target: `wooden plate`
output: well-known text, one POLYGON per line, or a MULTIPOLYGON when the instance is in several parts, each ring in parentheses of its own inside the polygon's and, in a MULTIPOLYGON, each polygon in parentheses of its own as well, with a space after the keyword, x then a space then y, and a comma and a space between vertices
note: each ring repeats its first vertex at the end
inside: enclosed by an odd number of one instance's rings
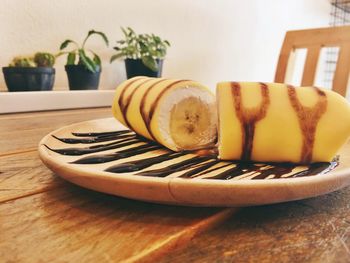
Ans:
POLYGON ((258 205, 282 202, 312 197, 328 193, 340 189, 350 184, 350 144, 346 145, 339 154, 339 163, 321 164, 311 167, 300 166, 296 167, 277 165, 252 164, 248 167, 226 162, 214 163, 215 159, 204 159, 200 162, 192 163, 186 160, 200 158, 192 153, 185 154, 163 161, 155 162, 150 166, 139 171, 129 172, 120 172, 114 167, 124 167, 126 162, 130 167, 130 162, 137 160, 147 160, 159 156, 171 155, 171 152, 154 144, 141 140, 129 131, 117 133, 125 128, 112 118, 108 118, 79 123, 64 127, 45 136, 39 144, 39 154, 46 166, 63 178, 75 184, 98 191, 129 198, 160 203, 197 206, 239 206, 258 205), (163 173, 171 164, 176 171, 172 173, 163 173), (194 169, 201 169, 203 172, 190 176, 194 169), (209 169, 203 170, 205 164, 209 169), (214 162, 211 167, 208 162, 214 162), (131 151, 133 156, 128 157, 131 151), (102 162, 93 164, 90 162, 102 162))

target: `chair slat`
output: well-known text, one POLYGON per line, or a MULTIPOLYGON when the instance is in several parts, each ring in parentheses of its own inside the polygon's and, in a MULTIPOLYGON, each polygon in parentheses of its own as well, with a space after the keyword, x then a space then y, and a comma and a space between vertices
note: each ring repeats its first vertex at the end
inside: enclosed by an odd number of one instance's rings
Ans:
POLYGON ((275 82, 280 83, 284 83, 285 81, 288 63, 291 51, 292 51, 292 45, 290 45, 288 40, 289 39, 285 38, 283 46, 280 54, 277 68, 275 76, 275 82))
POLYGON ((339 51, 338 60, 333 80, 333 90, 339 93, 340 95, 345 96, 346 94, 347 85, 349 76, 350 68, 350 43, 341 46, 339 51))
POLYGON ((317 45, 318 46, 309 47, 307 51, 307 55, 305 63, 301 86, 312 86, 314 83, 319 56, 321 47, 317 45))
POLYGON ((350 71, 350 26, 342 26, 340 27, 320 28, 303 30, 289 31, 286 33, 280 54, 275 76, 275 82, 284 83, 286 75, 289 57, 291 52, 296 49, 303 48, 307 48, 308 51, 303 73, 301 86, 310 86, 314 85, 315 78, 321 47, 340 47, 340 51, 337 62, 336 69, 333 80, 332 90, 344 96, 346 95, 347 87, 350 71))

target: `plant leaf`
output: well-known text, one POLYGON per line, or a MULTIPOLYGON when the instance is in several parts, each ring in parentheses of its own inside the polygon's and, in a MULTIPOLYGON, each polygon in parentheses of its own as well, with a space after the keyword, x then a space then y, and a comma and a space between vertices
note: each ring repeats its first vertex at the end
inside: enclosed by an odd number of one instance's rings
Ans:
MULTIPOLYGON (((55 55, 56 58, 62 55, 68 54, 71 52, 60 52, 56 54, 55 55)), ((72 52, 73 52, 73 51, 72 50, 72 52)))
POLYGON ((157 71, 158 70, 158 66, 155 59, 151 56, 144 56, 141 58, 144 65, 153 71, 157 71))
POLYGON ((128 36, 131 36, 136 34, 134 30, 132 28, 128 27, 127 28, 128 32, 129 30, 128 36))
POLYGON ((91 50, 89 51, 94 55, 93 60, 93 61, 95 64, 100 66, 101 64, 101 60, 99 56, 94 52, 91 50))
POLYGON ((86 55, 84 50, 83 49, 79 49, 79 56, 81 64, 85 66, 88 70, 94 73, 96 72, 96 64, 87 56, 86 55))
POLYGON ((124 29, 126 28, 121 27, 121 29, 124 35, 127 36, 128 36, 128 34, 126 30, 124 29))
POLYGON ((90 30, 88 33, 88 34, 83 42, 82 48, 84 48, 85 44, 89 37, 95 34, 100 35, 104 41, 107 47, 109 44, 109 42, 107 37, 104 33, 100 31, 90 30))
POLYGON ((78 48, 78 45, 75 41, 68 39, 64 41, 60 46, 60 50, 62 50, 66 48, 70 43, 72 43, 76 45, 78 48))
POLYGON ((68 52, 67 61, 66 65, 74 65, 75 63, 76 57, 76 53, 74 52, 70 52, 69 54, 68 52))
POLYGON ((113 61, 122 57, 124 57, 124 54, 123 53, 119 53, 114 55, 110 58, 110 63, 114 62, 113 61))

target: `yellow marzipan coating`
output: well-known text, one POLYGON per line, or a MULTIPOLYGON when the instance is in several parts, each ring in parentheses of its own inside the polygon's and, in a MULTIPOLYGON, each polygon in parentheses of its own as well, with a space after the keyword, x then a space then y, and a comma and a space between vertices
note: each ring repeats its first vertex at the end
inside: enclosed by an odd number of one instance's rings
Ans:
MULTIPOLYGON (((303 144, 303 136, 297 113, 293 107, 289 98, 287 86, 283 84, 275 84, 271 83, 267 84, 270 102, 265 117, 259 121, 256 122, 251 157, 251 161, 268 162, 290 162, 297 163, 301 161, 301 157, 303 144)), ((339 149, 347 140, 350 134, 350 107, 348 102, 341 96, 334 92, 326 90, 321 90, 325 93, 327 103, 326 110, 322 115, 317 123, 311 162, 324 162, 331 161, 339 149)), ((242 126, 234 107, 234 102, 230 82, 222 82, 217 85, 217 99, 219 119, 219 158, 227 160, 240 160, 242 152, 242 126)), ((259 83, 240 82, 243 108, 250 109, 255 107, 259 107, 262 97, 259 83)), ((298 101, 305 107, 313 107, 319 98, 314 88, 310 87, 299 87, 295 89, 298 101)))

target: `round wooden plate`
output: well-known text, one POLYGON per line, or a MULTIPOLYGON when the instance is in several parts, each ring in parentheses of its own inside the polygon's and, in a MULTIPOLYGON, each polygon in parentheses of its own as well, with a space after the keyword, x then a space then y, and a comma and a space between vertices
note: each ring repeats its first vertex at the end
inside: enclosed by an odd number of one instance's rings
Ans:
MULTIPOLYGON (((143 160, 161 155, 170 151, 163 148, 135 154, 130 157, 104 159, 104 163, 86 164, 76 160, 97 159, 104 156, 112 157, 119 156, 118 152, 127 150, 131 147, 144 145, 148 143, 140 141, 124 147, 119 142, 129 140, 122 137, 115 136, 115 132, 126 129, 113 118, 106 118, 74 124, 57 130, 45 136, 39 144, 39 154, 46 166, 63 178, 73 183, 87 188, 106 193, 139 200, 161 203, 195 206, 243 206, 269 204, 308 198, 328 193, 344 187, 350 184, 350 145, 348 144, 340 151, 338 165, 327 172, 318 170, 315 174, 307 176, 294 176, 309 168, 304 166, 295 167, 284 174, 278 168, 279 174, 274 175, 270 172, 268 176, 261 176, 271 165, 257 164, 253 167, 259 167, 259 171, 246 169, 242 173, 215 179, 216 175, 238 165, 232 164, 214 171, 206 170, 198 176, 190 177, 184 177, 187 171, 198 168, 198 164, 189 167, 185 165, 170 174, 158 176, 145 176, 135 172, 120 173, 105 171, 112 167, 135 160, 143 160), (81 154, 79 155, 66 155, 71 154, 81 154)), ((142 171, 157 170, 195 157, 192 153, 173 159, 156 163, 142 171)), ((126 137, 134 134, 126 131, 126 137)), ((219 163, 216 167, 221 167, 219 163)))

